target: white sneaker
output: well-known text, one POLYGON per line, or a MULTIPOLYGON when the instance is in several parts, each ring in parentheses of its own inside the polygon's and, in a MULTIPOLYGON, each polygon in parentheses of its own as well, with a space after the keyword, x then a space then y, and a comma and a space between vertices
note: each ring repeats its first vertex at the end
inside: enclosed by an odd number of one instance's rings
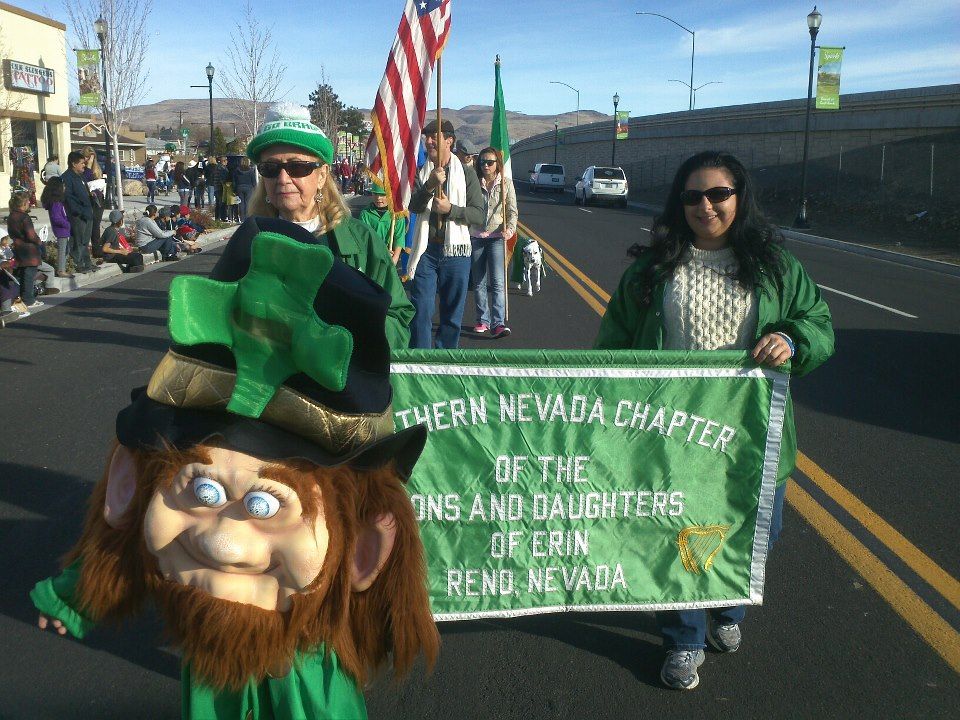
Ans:
POLYGON ((27 310, 19 313, 19 317, 22 318, 27 317, 31 315, 31 311, 27 310))
POLYGON ((25 307, 30 308, 35 308, 44 306, 44 302, 37 300, 36 300, 30 305, 25 305, 25 307))

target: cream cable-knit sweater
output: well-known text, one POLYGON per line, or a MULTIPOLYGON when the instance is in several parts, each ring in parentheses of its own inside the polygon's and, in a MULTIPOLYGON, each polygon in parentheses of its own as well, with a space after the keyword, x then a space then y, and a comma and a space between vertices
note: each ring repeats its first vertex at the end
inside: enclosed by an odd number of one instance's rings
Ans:
POLYGON ((663 304, 665 337, 664 348, 670 350, 703 350, 752 349, 757 323, 757 306, 753 292, 744 289, 737 283, 735 275, 738 265, 731 247, 709 251, 689 246, 682 262, 677 267, 673 277, 665 286, 663 304))

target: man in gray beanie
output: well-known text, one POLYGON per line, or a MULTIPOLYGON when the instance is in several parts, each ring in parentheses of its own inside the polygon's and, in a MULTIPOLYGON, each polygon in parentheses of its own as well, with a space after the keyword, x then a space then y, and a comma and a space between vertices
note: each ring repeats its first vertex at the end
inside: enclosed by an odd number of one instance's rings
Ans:
POLYGON ((142 254, 128 243, 122 232, 124 216, 122 210, 114 209, 109 214, 110 225, 104 230, 100 238, 101 252, 105 261, 118 264, 123 272, 139 272, 143 270, 144 264, 142 254))

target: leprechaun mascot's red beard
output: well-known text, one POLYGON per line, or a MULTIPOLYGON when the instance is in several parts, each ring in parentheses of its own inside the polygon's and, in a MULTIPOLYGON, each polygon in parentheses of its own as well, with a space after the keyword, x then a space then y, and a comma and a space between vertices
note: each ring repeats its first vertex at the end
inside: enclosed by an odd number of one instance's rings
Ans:
POLYGON ((81 540, 66 558, 63 575, 39 583, 30 595, 41 614, 39 625, 81 637, 95 622, 130 615, 148 598, 156 603, 184 657, 184 717, 352 717, 366 716, 360 688, 373 670, 390 658, 402 675, 421 652, 432 666, 439 644, 426 593, 423 551, 414 514, 403 485, 427 439, 422 426, 393 433, 388 346, 383 330, 390 296, 358 272, 339 262, 307 232, 285 221, 256 218, 239 228, 209 278, 178 277, 171 286, 170 331, 174 342, 145 389, 139 389, 117 419, 117 438, 104 476, 94 491, 81 540))

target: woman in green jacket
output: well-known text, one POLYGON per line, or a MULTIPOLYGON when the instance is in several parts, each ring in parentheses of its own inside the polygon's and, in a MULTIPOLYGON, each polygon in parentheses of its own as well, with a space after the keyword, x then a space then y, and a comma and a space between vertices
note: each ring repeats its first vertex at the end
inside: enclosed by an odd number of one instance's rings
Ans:
POLYGON ((353 218, 330 171, 334 153, 333 145, 320 128, 310 122, 309 113, 299 105, 281 104, 270 109, 260 131, 247 146, 246 155, 257 164, 260 179, 249 201, 248 216, 279 218, 299 225, 313 235, 319 244, 329 247, 336 257, 364 274, 387 291, 392 300, 387 319, 387 338, 391 349, 408 348, 410 335, 409 326, 415 311, 406 295, 392 259, 383 240, 367 227, 353 218))
MULTIPOLYGON (((609 304, 595 344, 596 349, 749 350, 757 363, 776 368, 790 361, 790 374, 799 378, 833 355, 834 339, 830 312, 817 287, 794 256, 781 246, 782 235, 765 220, 754 197, 751 180, 742 164, 729 153, 710 151, 697 154, 683 163, 676 173, 663 213, 655 220, 650 247, 634 246, 629 252, 636 260, 626 271, 609 304)), ((675 689, 693 689, 699 682, 697 669, 704 661, 705 638, 721 652, 735 652, 740 644, 744 606, 708 610, 688 610, 659 612, 657 618, 667 653, 661 673, 662 682, 675 689)), ((787 477, 795 466, 796 446, 792 402, 787 403, 769 544, 779 537, 787 477)))

